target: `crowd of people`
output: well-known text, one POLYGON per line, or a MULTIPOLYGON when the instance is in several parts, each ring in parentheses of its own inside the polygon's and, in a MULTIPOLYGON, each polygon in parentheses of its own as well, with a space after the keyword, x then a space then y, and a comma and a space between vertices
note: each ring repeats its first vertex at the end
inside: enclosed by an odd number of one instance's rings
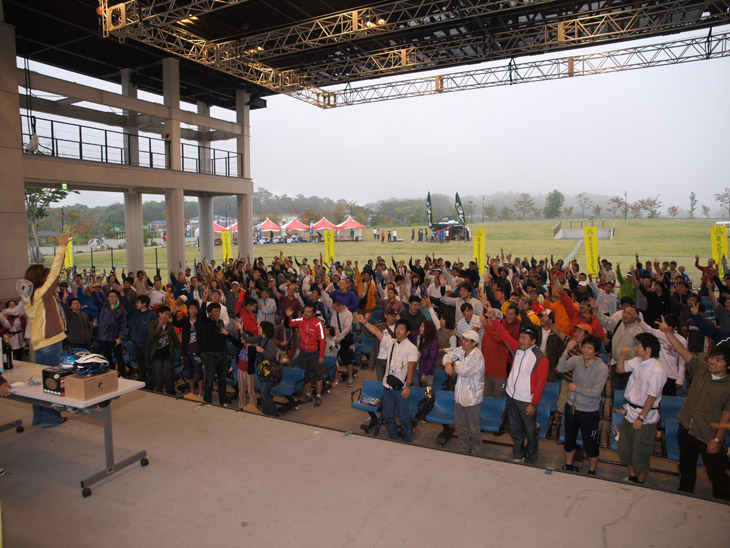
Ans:
MULTIPOLYGON (((165 280, 160 274, 62 270, 67 235, 62 236, 52 268, 33 264, 24 277, 34 286, 29 298, 11 301, 0 315, 0 326, 19 358, 29 342, 37 364, 57 365, 62 348, 86 348, 103 354, 121 376, 140 379, 148 389, 175 395, 175 365, 181 363, 189 390, 211 404, 215 386, 219 405, 229 406, 226 380, 231 368, 231 348, 235 349, 234 370, 238 380, 238 406, 259 405, 265 415, 279 414, 271 394, 276 378, 255 378, 262 363, 299 367, 306 375, 300 402, 322 406, 324 356, 335 356, 343 371, 342 383, 353 386, 356 338, 374 337, 369 364, 383 385, 382 415, 391 439, 413 440, 408 404, 412 386, 433 386, 435 370, 443 369, 451 380, 455 404, 455 427, 462 451, 481 454, 480 408, 484 397, 506 398, 506 413, 499 434, 510 430, 514 462, 535 464, 539 457, 537 411, 547 382, 561 381, 557 417, 564 423, 565 470, 574 472, 578 433, 588 460, 588 474, 595 474, 599 459, 598 434, 602 403, 617 390, 624 390, 624 416, 619 430, 618 453, 628 472, 627 481, 644 483, 654 448, 662 396, 687 395, 679 416, 680 490, 693 492, 698 456, 702 455, 716 497, 730 501, 726 439, 730 413, 730 273, 725 263, 722 279, 714 262, 696 260, 700 283, 693 284, 686 270, 673 261, 634 261, 624 269, 600 258, 595 277, 585 273, 577 261, 513 257, 502 250, 496 257, 488 256, 483 275, 475 262, 452 262, 433 256, 406 259, 375 257, 362 265, 349 259, 332 264, 280 255, 267 264, 262 258, 234 258, 220 265, 205 259, 189 268, 182 265, 165 280), (708 319, 705 302, 712 306, 712 319, 708 319)), ((56 411, 35 408, 33 422, 50 428, 65 420, 56 411)))

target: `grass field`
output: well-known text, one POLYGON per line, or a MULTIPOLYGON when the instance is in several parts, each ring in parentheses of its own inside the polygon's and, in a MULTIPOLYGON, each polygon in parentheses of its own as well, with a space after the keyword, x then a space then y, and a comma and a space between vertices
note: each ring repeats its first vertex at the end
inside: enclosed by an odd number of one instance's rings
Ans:
MULTIPOLYGON (((710 255, 710 228, 715 221, 703 220, 631 220, 617 221, 614 241, 599 241, 599 255, 615 263, 629 264, 636 252, 645 260, 657 258, 661 260, 675 259, 689 269, 693 269, 694 255, 698 253, 704 259, 710 255)), ((529 221, 525 222, 499 222, 471 224, 472 233, 482 227, 486 229, 486 252, 493 256, 503 248, 506 253, 511 252, 514 257, 534 256, 540 259, 553 254, 556 260, 567 256, 574 248, 577 240, 553 240, 554 221, 529 221)), ((349 258, 363 262, 379 255, 387 258, 392 254, 398 259, 435 254, 446 259, 470 260, 473 250, 473 242, 427 243, 410 243, 411 227, 396 227, 400 238, 405 238, 404 242, 393 243, 373 241, 371 228, 365 231, 362 242, 335 242, 335 258, 341 260, 349 258)), ((263 257, 267 262, 281 251, 286 255, 313 258, 324 252, 324 244, 295 244, 254 246, 254 255, 263 257)), ((94 266, 110 268, 112 255, 107 251, 94 253, 94 266)), ((76 266, 90 267, 90 253, 73 254, 76 266)), ((145 249, 145 262, 148 269, 155 269, 155 247, 145 249)), ((114 250, 114 264, 118 267, 126 265, 126 254, 124 250, 114 250)), ((185 252, 188 265, 199 258, 198 248, 188 247, 185 252)), ((166 248, 157 248, 157 261, 162 270, 166 269, 166 248)), ((576 255, 581 264, 586 261, 582 245, 576 255)), ((216 246, 216 258, 219 262, 223 256, 221 247, 216 246)), ((612 221, 606 221, 606 227, 612 226, 612 221)), ((581 226, 574 221, 573 226, 581 226)), ((234 255, 238 251, 234 245, 234 255)))

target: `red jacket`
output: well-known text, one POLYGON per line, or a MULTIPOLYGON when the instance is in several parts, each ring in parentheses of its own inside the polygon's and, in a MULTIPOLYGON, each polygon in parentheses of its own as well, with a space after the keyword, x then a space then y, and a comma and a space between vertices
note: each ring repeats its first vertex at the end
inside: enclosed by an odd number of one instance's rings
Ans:
MULTIPOLYGON (((507 377, 509 365, 512 363, 512 355, 510 351, 491 324, 487 323, 485 326, 481 349, 483 355, 485 364, 485 376, 496 377, 507 377)), ((513 338, 518 337, 519 331, 519 321, 512 324, 502 321, 502 324, 513 338)))
POLYGON ((326 342, 324 328, 321 322, 317 319, 313 317, 308 319, 299 318, 290 319, 289 323, 291 328, 297 328, 299 332, 300 345, 300 349, 305 352, 310 352, 319 351, 319 357, 323 359, 325 354, 326 342))
POLYGON ((250 312, 244 307, 241 311, 240 316, 241 322, 243 329, 248 336, 256 336, 258 333, 258 323, 255 314, 250 312))
MULTIPOLYGON (((549 370, 549 361, 536 346, 533 349, 537 359, 530 376, 530 385, 532 396, 532 400, 530 403, 534 406, 538 406, 540 402, 547 381, 549 370)), ((500 336, 502 340, 510 349, 513 355, 518 350, 519 344, 518 340, 512 338, 502 325, 500 321, 494 320, 491 325, 500 336)))

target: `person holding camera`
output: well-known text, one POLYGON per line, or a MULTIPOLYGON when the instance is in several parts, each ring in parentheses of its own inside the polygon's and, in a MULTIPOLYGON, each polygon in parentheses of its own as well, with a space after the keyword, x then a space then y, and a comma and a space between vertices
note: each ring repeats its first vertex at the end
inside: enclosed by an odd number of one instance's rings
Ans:
MULTIPOLYGON (((340 300, 335 298, 332 305, 334 312, 329 325, 335 330, 335 341, 340 347, 338 354, 339 361, 342 365, 346 366, 348 375, 347 386, 352 388, 353 384, 353 367, 354 355, 352 347, 354 343, 353 324, 353 314, 340 300)), ((315 406, 319 403, 315 402, 315 406)))
POLYGON ((412 428, 409 415, 408 402, 418 356, 418 349, 408 338, 410 331, 410 325, 408 321, 402 318, 397 320, 395 326, 395 338, 391 337, 389 330, 381 331, 367 321, 364 316, 358 315, 358 321, 379 340, 381 348, 387 348, 387 358, 385 374, 382 382, 385 388, 382 404, 383 418, 388 429, 389 437, 394 440, 398 440, 398 433, 396 423, 396 416, 400 421, 403 441, 412 442, 412 428))
POLYGON ((592 335, 587 335, 583 340, 581 346, 581 355, 569 357, 572 350, 579 344, 574 340, 569 340, 556 368, 559 373, 572 372, 573 380, 568 387, 568 400, 564 407, 565 435, 565 464, 562 470, 575 471, 574 463, 577 435, 581 431, 584 448, 589 459, 588 475, 595 475, 599 457, 598 430, 600 419, 600 408, 601 396, 608 378, 608 366, 597 355, 601 347, 601 340, 592 335))
POLYGON ((479 336, 477 332, 469 329, 460 336, 460 346, 446 353, 443 360, 446 372, 450 376, 457 376, 455 391, 455 425, 462 451, 474 455, 481 455, 482 445, 480 418, 481 406, 484 395, 484 357, 477 347, 479 336))

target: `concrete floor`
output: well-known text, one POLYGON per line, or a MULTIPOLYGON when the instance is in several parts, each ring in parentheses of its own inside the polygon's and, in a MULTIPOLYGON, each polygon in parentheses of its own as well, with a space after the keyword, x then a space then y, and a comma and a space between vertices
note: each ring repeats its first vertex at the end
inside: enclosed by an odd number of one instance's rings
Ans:
MULTIPOLYGON (((148 467, 133 466, 95 486, 91 498, 82 498, 78 481, 103 467, 103 430, 100 422, 71 414, 68 422, 48 431, 30 425, 31 407, 7 400, 0 407, 0 423, 22 417, 27 431, 1 433, 0 463, 9 471, 0 481, 5 546, 58 547, 113 546, 271 546, 364 547, 469 545, 474 546, 715 546, 727 543, 730 506, 642 487, 545 470, 563 451, 552 441, 542 441, 541 467, 527 467, 418 446, 432 444, 439 427, 427 424, 417 426, 414 445, 388 442, 355 434, 365 413, 349 409, 349 389, 338 385, 317 410, 308 404, 279 420, 142 392, 121 397, 113 406, 116 457, 120 458, 146 448, 151 463, 148 467), (346 423, 353 434, 332 430, 346 423), (293 423, 316 420, 321 426, 293 423)), ((509 448, 485 444, 485 455, 496 458, 509 458, 509 448)), ((610 478, 624 475, 619 466, 601 465, 600 472, 610 478)), ((652 474, 650 481, 665 481, 660 474, 652 474)), ((446 449, 458 447, 454 439, 446 449)))

